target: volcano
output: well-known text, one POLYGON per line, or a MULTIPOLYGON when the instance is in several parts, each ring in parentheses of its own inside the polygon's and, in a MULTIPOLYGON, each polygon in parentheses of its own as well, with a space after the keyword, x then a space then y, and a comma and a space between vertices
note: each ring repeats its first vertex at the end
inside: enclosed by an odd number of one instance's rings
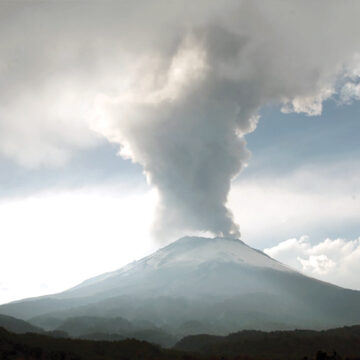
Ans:
POLYGON ((301 328, 322 329, 360 323, 360 292, 346 289, 308 277, 282 264, 260 251, 250 247, 240 240, 221 238, 184 237, 157 251, 151 255, 115 271, 92 278, 62 293, 18 301, 0 306, 0 313, 20 318, 50 330, 66 319, 93 316, 103 318, 112 318, 121 317, 132 323, 150 324, 173 333, 184 335, 195 333, 223 334, 244 329, 255 329, 268 330, 301 328))

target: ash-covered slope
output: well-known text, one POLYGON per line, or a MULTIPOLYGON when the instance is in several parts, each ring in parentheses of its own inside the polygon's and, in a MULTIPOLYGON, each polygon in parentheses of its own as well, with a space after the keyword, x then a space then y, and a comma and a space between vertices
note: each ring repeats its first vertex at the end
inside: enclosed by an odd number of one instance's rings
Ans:
POLYGON ((56 295, 23 301, 0 306, 0 312, 25 319, 30 319, 39 326, 44 326, 55 319, 63 320, 67 318, 83 316, 121 317, 133 322, 147 322, 170 332, 183 335, 194 333, 226 333, 248 328, 257 329, 322 328, 360 323, 360 293, 331 285, 305 276, 276 261, 263 253, 248 246, 239 240, 219 238, 214 239, 193 237, 185 237, 141 260, 132 263, 114 272, 105 274, 88 280, 72 289, 56 295))

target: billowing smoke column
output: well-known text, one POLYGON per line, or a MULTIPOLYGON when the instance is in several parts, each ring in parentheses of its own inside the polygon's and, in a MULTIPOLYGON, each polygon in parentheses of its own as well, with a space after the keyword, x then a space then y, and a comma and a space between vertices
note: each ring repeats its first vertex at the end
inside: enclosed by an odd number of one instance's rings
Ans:
POLYGON ((22 5, 14 4, 5 9, 1 29, 0 71, 0 153, 27 166, 37 166, 52 163, 63 164, 75 149, 96 146, 99 135, 120 146, 120 155, 142 165, 148 180, 159 192, 159 201, 155 231, 158 237, 169 237, 179 231, 207 231, 221 236, 240 237, 239 228, 226 204, 231 182, 249 158, 244 136, 256 128, 259 108, 268 104, 281 104, 283 112, 304 112, 310 115, 320 114, 323 101, 346 89, 347 102, 352 97, 350 89, 358 89, 360 38, 358 19, 360 3, 356 1, 280 1, 199 0, 190 4, 183 0, 134 2, 125 0, 105 3, 38 3, 22 5))
POLYGON ((121 154, 142 165, 150 183, 159 190, 159 202, 155 229, 158 239, 180 230, 208 231, 219 236, 240 237, 238 225, 234 223, 231 212, 227 209, 226 204, 232 178, 238 174, 243 164, 249 156, 242 136, 255 128, 257 119, 255 106, 249 102, 251 90, 231 78, 233 73, 225 74, 220 65, 227 65, 229 60, 234 62, 234 57, 241 47, 241 41, 220 29, 188 34, 180 43, 174 54, 160 69, 156 69, 157 73, 162 74, 160 79, 152 79, 146 90, 139 90, 132 94, 126 93, 124 97, 112 98, 104 96, 98 99, 98 106, 104 111, 99 114, 99 130, 111 140, 123 145, 121 154), (111 120, 111 128, 103 129, 105 119, 111 120))

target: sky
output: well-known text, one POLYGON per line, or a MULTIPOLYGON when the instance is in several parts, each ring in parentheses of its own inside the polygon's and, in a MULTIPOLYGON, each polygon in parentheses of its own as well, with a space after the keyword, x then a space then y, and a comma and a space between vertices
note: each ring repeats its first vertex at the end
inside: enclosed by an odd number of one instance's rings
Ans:
POLYGON ((245 1, 199 1, 190 12, 181 1, 142 4, 128 1, 108 2, 54 2, 50 1, 2 2, 0 8, 0 303, 62 291, 90 277, 119 268, 150 253, 183 235, 240 237, 248 244, 308 275, 346 287, 360 290, 360 159, 360 49, 356 2, 288 2, 274 0, 269 2, 245 1))

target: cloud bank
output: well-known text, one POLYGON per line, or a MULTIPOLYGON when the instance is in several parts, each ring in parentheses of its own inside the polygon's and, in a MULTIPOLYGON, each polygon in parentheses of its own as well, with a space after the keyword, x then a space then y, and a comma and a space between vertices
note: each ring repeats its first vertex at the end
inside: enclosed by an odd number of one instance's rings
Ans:
MULTIPOLYGON (((359 79, 358 62, 360 29, 358 25, 359 2, 318 1, 314 2, 292 1, 228 1, 200 0, 190 5, 178 0, 171 1, 157 0, 141 3, 124 0, 104 3, 64 2, 30 2, 2 3, 0 37, 0 154, 29 167, 64 164, 77 149, 92 147, 105 140, 118 144, 120 155, 142 165, 149 183, 158 190, 159 202, 155 232, 158 238, 177 236, 179 232, 208 231, 217 235, 240 237, 239 228, 226 204, 232 180, 250 158, 244 136, 256 128, 259 108, 267 104, 281 104, 283 112, 304 112, 310 115, 321 114, 323 101, 337 94, 346 94, 349 82, 356 88, 359 79)), ((352 98, 356 98, 357 90, 351 90, 352 98)), ((342 95, 342 102, 349 101, 342 95)))
POLYGON ((360 270, 360 238, 352 240, 340 239, 326 239, 315 245, 311 244, 310 240, 307 236, 303 236, 298 239, 295 238, 286 240, 271 248, 264 249, 264 252, 278 260, 313 277, 339 285, 347 288, 360 289, 360 280, 353 274, 358 274, 360 270))

